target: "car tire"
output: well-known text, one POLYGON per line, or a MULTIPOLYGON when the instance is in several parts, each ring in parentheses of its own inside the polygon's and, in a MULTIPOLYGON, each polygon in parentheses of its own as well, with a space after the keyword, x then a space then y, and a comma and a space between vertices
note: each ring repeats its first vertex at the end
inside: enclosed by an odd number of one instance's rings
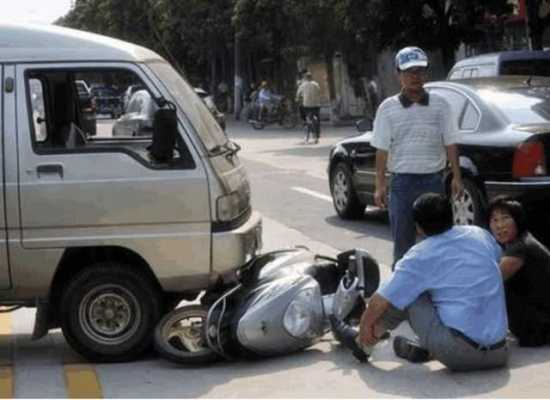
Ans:
POLYGON ((352 176, 350 168, 345 163, 340 162, 332 169, 330 183, 331 194, 333 201, 333 205, 338 215, 344 219, 357 219, 364 215, 366 205, 360 202, 353 186, 352 176))
MULTIPOLYGON (((464 192, 461 200, 452 198, 453 217, 455 225, 477 225, 481 226, 485 224, 485 211, 483 205, 483 195, 479 188, 471 179, 463 178, 464 192)), ((450 193, 450 188, 448 188, 448 192, 450 193)))
POLYGON ((138 357, 151 346, 155 326, 159 319, 162 308, 161 296, 149 277, 134 268, 114 262, 102 262, 89 267, 76 275, 68 284, 62 294, 60 302, 62 331, 70 346, 90 361, 99 362, 116 362, 132 360, 138 357))

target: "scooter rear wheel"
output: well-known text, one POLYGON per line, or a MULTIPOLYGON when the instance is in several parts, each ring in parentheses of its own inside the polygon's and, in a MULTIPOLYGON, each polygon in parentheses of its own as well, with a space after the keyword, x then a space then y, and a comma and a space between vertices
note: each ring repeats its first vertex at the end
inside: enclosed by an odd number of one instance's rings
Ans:
POLYGON ((173 310, 162 318, 157 325, 155 329, 154 340, 155 347, 161 357, 180 364, 196 365, 212 363, 222 358, 208 346, 205 337, 205 326, 208 310, 208 308, 200 305, 191 305, 177 308, 173 310))

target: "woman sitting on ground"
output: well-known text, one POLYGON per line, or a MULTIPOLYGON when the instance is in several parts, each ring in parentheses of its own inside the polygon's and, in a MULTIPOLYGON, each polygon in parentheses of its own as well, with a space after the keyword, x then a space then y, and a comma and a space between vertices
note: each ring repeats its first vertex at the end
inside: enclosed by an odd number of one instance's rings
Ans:
POLYGON ((526 217, 522 206, 519 202, 504 196, 499 196, 490 203, 488 211, 490 228, 495 238, 503 246, 503 253, 500 263, 501 270, 505 284, 506 299, 510 331, 517 337, 520 346, 539 346, 550 343, 550 254, 549 250, 531 235, 526 226, 526 217))

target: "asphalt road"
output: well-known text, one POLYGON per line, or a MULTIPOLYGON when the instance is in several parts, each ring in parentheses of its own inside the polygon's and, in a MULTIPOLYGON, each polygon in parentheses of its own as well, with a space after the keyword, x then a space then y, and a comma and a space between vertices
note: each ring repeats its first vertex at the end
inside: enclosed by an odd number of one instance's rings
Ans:
MULTIPOLYGON (((513 345, 509 369, 465 374, 450 374, 438 361, 416 366, 395 358, 389 341, 376 348, 370 364, 360 365, 328 335, 320 343, 301 353, 253 362, 223 362, 204 368, 184 368, 159 359, 152 353, 137 362, 117 364, 90 364, 78 357, 68 346, 58 329, 36 343, 30 341, 34 310, 23 309, 10 314, 0 314, 0 397, 46 398, 51 397, 171 398, 194 397, 224 398, 302 398, 463 397, 548 397, 550 382, 547 371, 550 366, 550 349, 519 349, 513 345)), ((332 128, 325 126, 320 145, 303 145, 300 130, 286 131, 277 127, 256 132, 244 124, 229 121, 228 134, 242 146, 241 159, 246 166, 251 180, 253 206, 264 215, 264 250, 305 244, 317 252, 330 255, 354 247, 363 247, 371 251, 383 265, 383 275, 387 275, 391 251, 388 225, 380 213, 370 212, 360 221, 342 221, 337 218, 330 201, 325 169, 330 145, 353 132, 353 128, 332 128)), ((97 127, 107 135, 110 127, 108 122, 103 122, 97 127)), ((398 332, 409 333, 405 325, 398 332)))

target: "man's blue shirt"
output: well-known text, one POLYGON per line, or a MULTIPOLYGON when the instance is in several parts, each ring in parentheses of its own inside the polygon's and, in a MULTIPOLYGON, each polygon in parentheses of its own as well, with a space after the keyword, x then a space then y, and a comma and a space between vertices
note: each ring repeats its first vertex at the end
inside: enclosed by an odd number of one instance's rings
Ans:
POLYGON ((456 226, 441 234, 428 237, 411 248, 397 264, 393 276, 377 292, 397 308, 403 310, 416 300, 420 294, 428 292, 442 322, 447 327, 457 329, 481 345, 491 345, 501 340, 507 335, 507 318, 503 285, 499 264, 501 249, 490 233, 483 229, 473 226, 456 226))

